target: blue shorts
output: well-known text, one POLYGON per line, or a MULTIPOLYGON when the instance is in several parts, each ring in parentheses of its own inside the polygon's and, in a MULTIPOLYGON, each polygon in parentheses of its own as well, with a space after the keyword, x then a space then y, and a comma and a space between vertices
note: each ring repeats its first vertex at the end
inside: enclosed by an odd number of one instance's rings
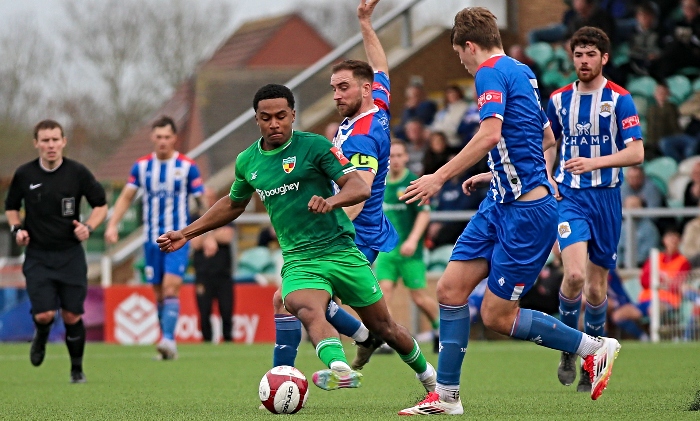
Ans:
POLYGON ((147 243, 144 244, 145 264, 145 273, 147 281, 152 284, 161 285, 164 274, 171 274, 182 278, 188 265, 189 242, 179 250, 169 253, 161 252, 157 243, 147 243))
POLYGON ((469 223, 455 245, 450 261, 466 261, 484 257, 489 263, 488 289, 496 295, 507 300, 517 300, 529 290, 535 282, 549 255, 556 238, 555 226, 557 218, 557 204, 553 196, 549 195, 540 199, 526 202, 513 201, 505 204, 497 204, 488 198, 482 201, 478 211, 469 223))
POLYGON ((620 192, 619 188, 600 188, 572 189, 563 185, 558 187, 562 198, 558 203, 558 242, 561 250, 572 244, 579 242, 588 242, 588 255, 591 262, 601 267, 612 269, 616 268, 616 252, 620 237, 622 212, 620 192))
POLYGON ((369 261, 370 265, 373 264, 377 257, 379 252, 376 250, 370 248, 370 247, 362 245, 356 245, 359 250, 364 254, 368 261, 369 261))

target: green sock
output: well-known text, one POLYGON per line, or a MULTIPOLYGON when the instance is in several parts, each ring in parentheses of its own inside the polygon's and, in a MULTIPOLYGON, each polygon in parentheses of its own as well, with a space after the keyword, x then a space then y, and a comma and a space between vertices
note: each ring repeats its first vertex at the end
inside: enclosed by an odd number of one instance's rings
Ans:
POLYGON ((316 353, 320 360, 328 367, 335 361, 340 361, 347 364, 347 360, 345 356, 341 341, 336 337, 330 337, 320 341, 316 347, 316 353))
POLYGON ((407 364, 417 373, 421 373, 425 372, 427 368, 427 364, 426 360, 414 338, 413 340, 414 346, 411 352, 407 355, 403 355, 399 353, 400 358, 407 364))
POLYGON ((440 323, 439 319, 436 319, 431 322, 432 329, 435 331, 438 331, 440 323))

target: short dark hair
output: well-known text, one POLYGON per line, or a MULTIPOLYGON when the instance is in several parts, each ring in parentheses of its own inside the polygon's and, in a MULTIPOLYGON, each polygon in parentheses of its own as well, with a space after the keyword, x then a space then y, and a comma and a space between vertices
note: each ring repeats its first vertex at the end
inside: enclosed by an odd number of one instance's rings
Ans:
POLYGON ((468 40, 484 49, 503 48, 500 33, 496 22, 497 18, 492 12, 483 7, 471 7, 461 10, 455 17, 453 27, 451 31, 450 38, 452 44, 463 48, 468 40))
POLYGON ((374 71, 370 65, 366 62, 359 60, 355 60, 350 59, 339 62, 332 66, 332 73, 336 73, 342 70, 350 70, 352 73, 354 78, 366 81, 370 83, 374 82, 374 71))
POLYGON ((64 137, 64 132, 62 127, 59 123, 54 120, 48 119, 41 121, 35 125, 33 134, 35 141, 38 137, 38 132, 42 130, 49 130, 57 128, 61 130, 61 137, 64 137))
POLYGON ((636 9, 636 12, 641 12, 658 17, 659 13, 659 11, 658 7, 655 2, 649 1, 644 1, 644 2, 638 5, 636 9))
POLYGON ((608 36, 600 29, 595 27, 585 26, 576 31, 572 36, 570 42, 570 48, 572 53, 576 47, 583 47, 593 45, 600 51, 601 55, 606 54, 610 52, 610 41, 608 36))
POLYGON ((162 116, 156 120, 152 123, 151 129, 152 129, 170 126, 174 134, 175 132, 176 135, 177 131, 176 124, 172 118, 168 116, 162 116))
POLYGON ((267 84, 259 89, 256 93, 253 100, 253 108, 257 113, 259 102, 263 100, 272 99, 283 98, 287 100, 289 106, 293 111, 295 104, 295 100, 292 91, 286 86, 278 84, 267 84))

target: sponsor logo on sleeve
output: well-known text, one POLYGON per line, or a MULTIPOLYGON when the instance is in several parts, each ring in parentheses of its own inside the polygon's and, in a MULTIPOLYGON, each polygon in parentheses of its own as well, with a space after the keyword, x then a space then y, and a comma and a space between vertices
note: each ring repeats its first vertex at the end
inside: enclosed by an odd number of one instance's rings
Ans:
POLYGON ((481 109, 485 104, 490 103, 498 103, 498 104, 502 103, 502 93, 498 91, 489 90, 480 95, 478 99, 478 108, 481 109))
POLYGON ((629 117, 622 120, 622 129, 624 130, 629 129, 633 127, 641 125, 640 124, 639 116, 635 115, 629 117))
POLYGON ((349 161, 338 148, 334 146, 335 147, 330 148, 330 150, 334 155, 341 165, 345 165, 349 163, 349 161))

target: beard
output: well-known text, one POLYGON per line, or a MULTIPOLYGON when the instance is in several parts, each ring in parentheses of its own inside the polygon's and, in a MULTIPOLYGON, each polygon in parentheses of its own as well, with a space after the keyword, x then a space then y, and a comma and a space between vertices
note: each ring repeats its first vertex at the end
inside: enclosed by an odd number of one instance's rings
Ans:
POLYGON ((342 117, 351 117, 357 114, 361 107, 362 102, 362 98, 360 98, 353 102, 347 102, 341 106, 342 105, 336 105, 339 113, 342 117))
POLYGON ((588 74, 585 75, 581 73, 581 72, 578 68, 576 71, 577 76, 579 80, 585 83, 591 82, 593 80, 600 75, 602 70, 602 66, 599 66, 595 67, 590 67, 586 70, 588 70, 588 74))

